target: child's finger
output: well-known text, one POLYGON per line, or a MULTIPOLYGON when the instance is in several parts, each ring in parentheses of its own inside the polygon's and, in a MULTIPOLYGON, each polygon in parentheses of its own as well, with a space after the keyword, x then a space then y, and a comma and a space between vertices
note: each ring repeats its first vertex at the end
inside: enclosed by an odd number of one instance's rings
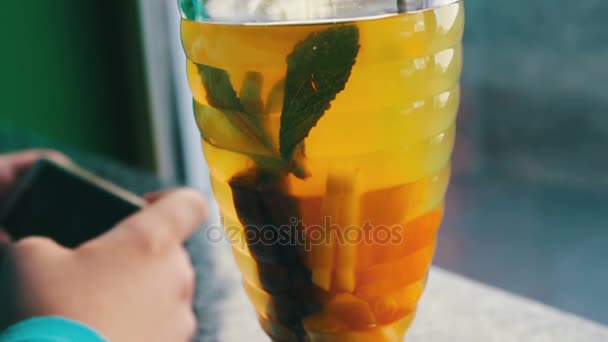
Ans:
POLYGON ((153 203, 159 200, 167 195, 172 192, 176 190, 177 189, 167 189, 159 191, 147 193, 143 195, 143 199, 147 202, 149 203, 153 203))
POLYGON ((122 234, 136 244, 141 241, 145 249, 156 251, 163 249, 164 247, 182 244, 186 239, 200 227, 206 217, 206 207, 203 198, 196 191, 185 189, 180 189, 168 192, 162 196, 158 197, 156 201, 141 211, 128 218, 117 226, 113 233, 122 234))

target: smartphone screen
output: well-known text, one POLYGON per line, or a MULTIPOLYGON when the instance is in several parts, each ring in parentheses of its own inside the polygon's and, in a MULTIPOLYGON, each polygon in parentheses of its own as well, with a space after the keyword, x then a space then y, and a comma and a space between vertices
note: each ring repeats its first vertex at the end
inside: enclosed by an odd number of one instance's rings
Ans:
POLYGON ((106 232, 122 220, 141 209, 145 204, 142 199, 88 172, 74 166, 62 166, 43 158, 35 164, 23 178, 0 210, 0 225, 16 240, 30 236, 40 236, 47 237, 66 247, 75 247, 106 232))

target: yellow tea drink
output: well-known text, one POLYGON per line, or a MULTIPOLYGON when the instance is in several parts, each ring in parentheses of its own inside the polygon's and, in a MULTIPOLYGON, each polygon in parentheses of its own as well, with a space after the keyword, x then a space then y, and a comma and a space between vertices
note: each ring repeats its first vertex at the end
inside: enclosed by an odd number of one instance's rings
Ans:
POLYGON ((203 149, 211 171, 212 185, 248 295, 268 336, 277 341, 401 341, 413 319, 425 284, 444 207, 444 198, 450 175, 450 160, 455 134, 455 120, 459 104, 459 80, 462 63, 461 41, 465 17, 462 2, 433 9, 351 21, 279 24, 208 23, 186 19, 182 21, 182 40, 188 59, 187 71, 193 94, 196 121, 201 132, 203 149))

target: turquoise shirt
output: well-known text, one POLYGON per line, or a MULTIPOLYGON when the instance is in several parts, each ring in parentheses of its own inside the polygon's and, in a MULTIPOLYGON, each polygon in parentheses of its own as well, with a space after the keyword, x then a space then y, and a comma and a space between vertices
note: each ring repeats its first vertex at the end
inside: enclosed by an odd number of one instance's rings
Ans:
POLYGON ((23 321, 12 326, 0 333, 0 342, 109 342, 96 332, 81 323, 57 317, 43 317, 41 318, 34 318, 23 321))

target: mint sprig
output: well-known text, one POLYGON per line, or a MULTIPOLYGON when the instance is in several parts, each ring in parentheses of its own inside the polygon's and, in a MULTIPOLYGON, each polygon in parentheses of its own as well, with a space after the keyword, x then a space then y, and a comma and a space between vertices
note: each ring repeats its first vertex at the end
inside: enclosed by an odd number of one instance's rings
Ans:
POLYGON ((297 147, 301 144, 326 111, 331 107, 331 103, 344 88, 349 78, 360 48, 358 28, 354 24, 329 28, 323 31, 311 34, 307 39, 297 45, 292 53, 287 58, 288 68, 285 87, 285 95, 281 120, 280 141, 280 150, 282 157, 286 160, 292 160, 297 147))
POLYGON ((264 112, 264 103, 261 97, 261 92, 263 84, 263 75, 258 72, 253 72, 251 71, 246 73, 244 81, 240 91, 240 100, 246 112, 254 114, 260 119, 262 119, 264 112))
MULTIPOLYGON (((274 85, 265 104, 264 115, 282 110, 279 147, 276 156, 251 156, 257 164, 233 176, 229 183, 232 193, 234 207, 240 222, 251 236, 265 236, 285 227, 293 227, 293 219, 301 223, 302 214, 298 198, 289 191, 289 172, 302 179, 309 176, 304 163, 306 154, 304 140, 327 110, 339 92, 344 89, 359 50, 359 32, 355 25, 343 25, 312 34, 297 46, 287 60, 288 68, 286 78, 274 85)), ((287 308, 275 302, 269 303, 271 310, 284 313, 278 317, 278 323, 288 328, 293 334, 293 340, 306 340, 303 324, 303 318, 322 310, 322 306, 314 295, 302 297, 302 291, 312 294, 323 293, 313 280, 312 274, 302 259, 303 238, 295 243, 260 243, 259 239, 247 240, 249 251, 256 259, 271 261, 259 264, 258 275, 262 286, 267 292, 284 294, 295 300, 287 308), (265 266, 274 264, 285 265, 286 275, 277 276, 275 268, 265 266)), ((249 75, 250 81, 246 91, 241 90, 241 102, 247 124, 256 125, 250 121, 252 108, 258 109, 253 75, 249 75), (246 93, 248 98, 254 100, 243 100, 246 93)), ((219 98, 217 103, 236 109, 235 95, 223 86, 208 89, 225 91, 229 100, 219 98)), ((305 233, 299 225, 295 231, 303 237, 305 233)), ((225 80, 218 79, 225 84, 225 80)))
POLYGON ((285 88, 285 79, 282 79, 275 84, 270 91, 270 93, 266 102, 264 112, 267 114, 278 112, 282 110, 285 94, 284 90, 285 88))
MULTIPOLYGON (((253 142, 257 142, 267 148, 270 153, 276 150, 272 143, 269 135, 264 128, 263 122, 255 112, 248 111, 237 95, 232 84, 228 73, 224 70, 204 65, 198 65, 199 72, 204 86, 206 90, 208 103, 213 107, 223 112, 224 114, 233 125, 253 142)), ((255 98, 256 91, 250 91, 245 84, 242 92, 245 98, 255 98)), ((247 102, 248 106, 253 104, 251 102, 247 102)), ((257 85, 259 94, 260 85, 257 85)), ((260 79, 261 75, 254 77, 260 79)))
POLYGON ((270 170, 276 173, 289 172, 302 179, 310 175, 305 166, 305 150, 304 141, 327 110, 331 108, 331 103, 346 86, 360 48, 358 27, 354 25, 341 25, 310 34, 305 40, 297 44, 293 51, 287 58, 287 78, 276 83, 271 90, 265 104, 260 97, 263 84, 263 75, 257 72, 247 72, 239 94, 235 91, 228 74, 225 70, 203 65, 198 66, 202 82, 207 94, 207 101, 211 107, 221 111, 231 124, 242 136, 238 140, 245 140, 247 146, 264 146, 264 153, 249 154, 260 169, 270 170), (267 115, 282 110, 278 150, 273 144, 265 124, 267 115))

